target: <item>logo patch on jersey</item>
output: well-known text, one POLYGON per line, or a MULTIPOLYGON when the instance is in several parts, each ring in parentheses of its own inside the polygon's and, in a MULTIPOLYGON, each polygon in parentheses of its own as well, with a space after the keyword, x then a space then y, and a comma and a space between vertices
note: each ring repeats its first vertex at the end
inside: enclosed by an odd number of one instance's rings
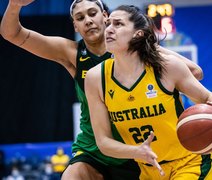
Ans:
POLYGON ((84 153, 83 151, 79 151, 72 153, 73 158, 74 157, 84 153))
POLYGON ((114 93, 116 91, 110 90, 108 92, 111 98, 112 99, 113 99, 114 93))
POLYGON ((84 56, 87 55, 87 51, 88 50, 84 49, 80 51, 82 52, 80 53, 84 56))
POLYGON ((153 98, 157 97, 157 90, 154 90, 154 86, 151 84, 150 84, 147 86, 148 92, 146 92, 147 99, 148 98, 153 98))
POLYGON ((128 101, 134 101, 135 99, 135 97, 131 95, 128 97, 128 101))
POLYGON ((85 57, 87 58, 80 57, 80 60, 81 62, 85 61, 91 57, 85 57))

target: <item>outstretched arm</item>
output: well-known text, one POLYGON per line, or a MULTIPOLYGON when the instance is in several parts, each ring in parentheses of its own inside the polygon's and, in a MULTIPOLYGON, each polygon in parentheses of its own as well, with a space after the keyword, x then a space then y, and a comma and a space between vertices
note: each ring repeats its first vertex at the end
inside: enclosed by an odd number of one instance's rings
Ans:
POLYGON ((187 65, 191 72, 194 76, 195 78, 199 80, 203 79, 203 72, 200 66, 199 66, 195 63, 183 56, 175 52, 161 46, 158 46, 158 50, 160 51, 162 56, 164 55, 162 54, 167 55, 172 55, 176 57, 177 59, 182 61, 187 65))
POLYGON ((28 29, 22 26, 19 20, 19 15, 22 7, 28 5, 35 0, 9 0, 7 8, 2 19, 1 26, 1 34, 5 39, 14 44, 34 54, 43 58, 55 61, 67 67, 72 67, 75 63, 76 52, 76 48, 77 44, 74 42, 64 38, 60 37, 55 37, 45 36, 41 34, 34 31, 28 29))

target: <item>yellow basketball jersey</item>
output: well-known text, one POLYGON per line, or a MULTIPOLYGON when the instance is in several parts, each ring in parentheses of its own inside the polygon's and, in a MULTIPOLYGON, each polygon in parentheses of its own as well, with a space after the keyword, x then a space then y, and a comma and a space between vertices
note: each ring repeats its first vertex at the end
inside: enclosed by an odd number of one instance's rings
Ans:
POLYGON ((108 109, 110 120, 115 126, 120 135, 126 144, 137 145, 145 141, 150 133, 150 131, 154 131, 155 137, 151 145, 152 149, 158 155, 158 162, 175 160, 186 156, 191 153, 182 147, 177 137, 176 128, 177 121, 179 116, 183 110, 183 106, 181 102, 180 96, 178 91, 171 92, 164 88, 152 67, 146 67, 144 71, 131 88, 129 89, 120 84, 113 75, 113 70, 114 62, 112 58, 102 63, 102 81, 105 103, 108 109))

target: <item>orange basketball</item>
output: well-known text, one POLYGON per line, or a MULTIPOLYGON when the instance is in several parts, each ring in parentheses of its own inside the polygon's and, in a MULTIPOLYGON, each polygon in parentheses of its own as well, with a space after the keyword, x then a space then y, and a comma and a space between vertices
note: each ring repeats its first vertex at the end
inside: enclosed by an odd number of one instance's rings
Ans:
POLYGON ((186 109, 180 116, 177 125, 177 135, 181 144, 188 150, 198 154, 206 154, 212 152, 212 106, 207 104, 196 104, 186 109))

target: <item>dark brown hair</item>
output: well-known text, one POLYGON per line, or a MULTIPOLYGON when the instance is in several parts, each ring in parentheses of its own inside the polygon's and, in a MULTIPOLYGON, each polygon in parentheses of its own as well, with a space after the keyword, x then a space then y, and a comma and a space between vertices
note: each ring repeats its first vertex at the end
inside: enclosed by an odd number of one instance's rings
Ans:
POLYGON ((114 11, 119 10, 129 13, 129 21, 130 21, 134 23, 134 27, 136 30, 140 30, 139 29, 143 31, 143 36, 137 36, 132 39, 129 43, 129 47, 127 51, 132 52, 138 51, 137 52, 140 58, 144 63, 144 64, 148 66, 152 66, 159 76, 161 76, 162 71, 164 68, 164 60, 159 53, 158 49, 157 51, 157 47, 159 44, 159 40, 158 40, 154 30, 156 29, 156 28, 152 19, 144 14, 138 7, 130 5, 122 5, 115 9, 116 10, 114 11))

